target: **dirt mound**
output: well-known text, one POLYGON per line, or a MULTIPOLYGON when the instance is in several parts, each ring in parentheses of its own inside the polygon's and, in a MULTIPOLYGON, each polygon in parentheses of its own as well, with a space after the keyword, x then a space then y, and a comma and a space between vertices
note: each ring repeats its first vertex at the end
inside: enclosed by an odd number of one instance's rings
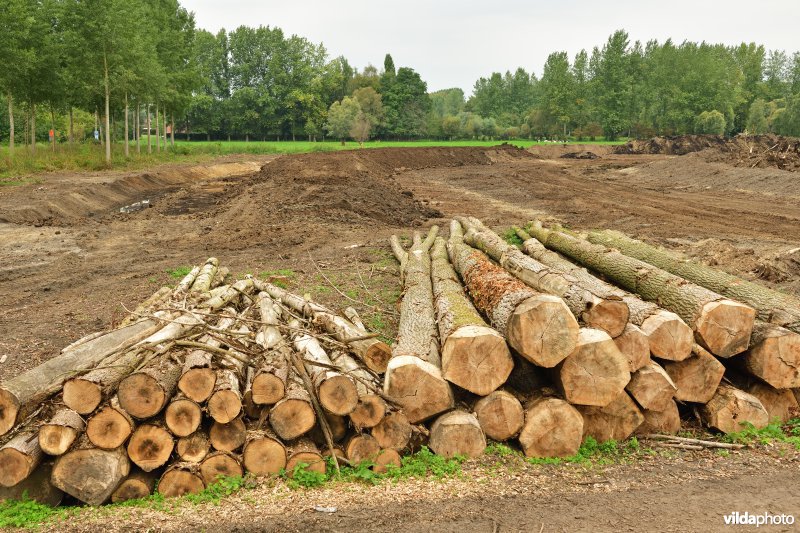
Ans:
POLYGON ((593 152, 584 150, 585 151, 569 152, 564 154, 559 157, 566 159, 581 159, 590 160, 597 159, 601 156, 599 156, 593 152))
POLYGON ((589 152, 593 153, 599 157, 602 157, 611 153, 612 146, 593 144, 574 144, 553 143, 547 144, 532 145, 528 150, 531 155, 540 159, 557 159, 561 158, 567 154, 589 152))
POLYGON ((683 155, 695 152, 703 152, 704 159, 711 162, 723 162, 737 167, 760 168, 775 168, 794 172, 800 169, 800 139, 773 135, 761 135, 753 136, 739 135, 730 139, 719 136, 703 135, 686 135, 671 137, 656 137, 646 140, 632 140, 614 150, 615 154, 650 154, 683 155))

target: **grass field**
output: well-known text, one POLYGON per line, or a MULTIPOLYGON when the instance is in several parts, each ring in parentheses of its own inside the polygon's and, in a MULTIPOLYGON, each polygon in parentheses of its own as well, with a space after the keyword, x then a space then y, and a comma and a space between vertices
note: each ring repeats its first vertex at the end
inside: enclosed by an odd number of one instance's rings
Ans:
MULTIPOLYGON (((358 143, 348 142, 344 145, 335 141, 316 142, 300 141, 255 141, 251 142, 237 141, 176 141, 175 145, 156 153, 155 146, 149 155, 144 144, 141 153, 137 153, 135 145, 131 145, 129 158, 125 158, 122 143, 113 144, 113 163, 111 168, 132 170, 166 162, 201 162, 215 157, 238 154, 270 154, 301 153, 359 149, 358 143)), ((55 153, 48 143, 39 143, 35 157, 31 155, 28 147, 17 145, 13 159, 9 154, 7 146, 0 146, 0 186, 10 186, 23 184, 49 172, 67 172, 96 171, 108 169, 105 160, 103 148, 96 144, 57 145, 55 153)), ((363 148, 453 146, 495 146, 504 141, 460 140, 456 141, 372 141, 364 143, 363 148)), ((540 143, 530 140, 512 140, 506 142, 522 148, 549 143, 540 143)), ((624 141, 587 141, 586 144, 619 144, 624 141)))

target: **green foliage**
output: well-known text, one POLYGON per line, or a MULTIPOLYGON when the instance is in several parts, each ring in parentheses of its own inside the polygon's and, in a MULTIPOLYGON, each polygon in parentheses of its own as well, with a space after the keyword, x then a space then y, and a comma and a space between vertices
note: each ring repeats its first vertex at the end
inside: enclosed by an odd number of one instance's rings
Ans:
POLYGON ((246 480, 242 477, 235 477, 219 476, 216 481, 197 494, 189 494, 184 497, 186 501, 196 504, 206 503, 219 504, 222 499, 237 492, 246 486, 246 480))
POLYGON ((56 508, 46 505, 38 503, 25 497, 21 500, 6 500, 0 501, 0 528, 34 528, 58 518, 63 518, 69 515, 69 511, 63 508, 56 508))
POLYGON ((622 447, 614 440, 609 440, 599 444, 593 437, 589 436, 580 447, 577 453, 573 456, 565 458, 540 458, 532 457, 526 459, 529 463, 537 465, 580 464, 609 464, 618 461, 628 455, 639 453, 639 445, 638 440, 634 437, 622 447))
POLYGON ((796 450, 800 450, 800 419, 795 418, 782 425, 779 420, 775 420, 762 429, 755 428, 750 422, 744 422, 742 431, 724 435, 722 440, 726 442, 736 443, 749 445, 756 444, 766 445, 775 442, 786 443, 792 445, 796 450))
POLYGON ((697 116, 695 123, 695 132, 701 134, 725 135, 726 127, 726 122, 723 114, 716 110, 704 111, 697 116))
POLYGON ((509 228, 503 232, 502 236, 505 241, 510 244, 514 246, 522 246, 523 242, 516 233, 513 228, 509 228))
POLYGON ((192 267, 186 266, 181 266, 174 269, 167 270, 166 273, 174 279, 182 279, 192 271, 192 267))
POLYGON ((351 131, 361 110, 357 99, 346 97, 340 102, 334 102, 330 107, 328 114, 328 120, 325 127, 328 132, 332 137, 340 139, 342 142, 351 135, 351 131))
POLYGON ((492 442, 485 448, 485 453, 488 455, 494 455, 500 457, 505 457, 515 455, 519 453, 504 443, 496 442, 492 442))

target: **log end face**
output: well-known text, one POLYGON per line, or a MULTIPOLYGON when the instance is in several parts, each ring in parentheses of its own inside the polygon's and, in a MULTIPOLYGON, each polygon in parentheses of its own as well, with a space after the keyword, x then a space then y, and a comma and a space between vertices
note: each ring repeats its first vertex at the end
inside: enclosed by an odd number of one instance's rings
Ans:
POLYGON ((579 325, 567 306, 560 298, 549 295, 538 295, 524 301, 517 306, 509 319, 506 332, 509 343, 519 354, 532 363, 547 368, 554 367, 570 354, 575 348, 579 331, 579 325))
POLYGON ((764 383, 756 382, 746 389, 746 392, 756 397, 762 404, 767 411, 770 421, 778 420, 780 423, 784 423, 796 416, 800 410, 800 406, 794 394, 791 390, 774 388, 764 383))
POLYGON ((402 464, 400 455, 395 449, 382 449, 376 457, 373 467, 373 471, 380 474, 387 473, 391 467, 400 468, 402 464))
POLYGON ((583 312, 581 317, 588 327, 604 330, 613 338, 622 334, 628 322, 629 314, 629 309, 626 303, 620 300, 609 300, 599 301, 583 312))
POLYGON ((662 310, 642 321, 641 330, 648 336, 649 348, 653 355, 662 359, 673 361, 682 361, 691 356, 694 339, 694 334, 690 327, 676 314, 668 311, 662 310))
POLYGON ((644 421, 644 417, 634 401, 624 390, 610 403, 603 407, 578 406, 578 408, 584 420, 584 438, 590 436, 599 442, 611 440, 621 441, 629 437, 644 421))
POLYGON ((63 387, 63 400, 65 405, 82 415, 87 415, 93 412, 99 406, 102 401, 102 392, 98 384, 87 380, 77 378, 66 381, 63 387))
POLYGON ((525 413, 525 422, 519 437, 519 441, 524 453, 528 457, 570 457, 577 453, 582 441, 584 424, 583 419, 578 410, 567 402, 557 398, 546 398, 536 402, 529 407, 525 413))
POLYGON ((174 440, 167 430, 158 426, 149 424, 145 424, 138 427, 132 436, 127 446, 128 456, 142 471, 149 472, 165 464, 169 459, 172 453, 174 446, 174 440))
POLYGON ((31 457, 13 448, 0 449, 0 485, 7 487, 12 487, 28 477, 33 467, 33 463, 31 457))
POLYGON ((197 494, 205 489, 205 484, 200 476, 189 471, 175 468, 167 470, 159 481, 158 486, 158 492, 166 497, 181 497, 190 494, 197 494))
POLYGON ((581 328, 577 347, 564 361, 558 369, 559 384, 567 401, 575 405, 602 406, 607 405, 622 392, 630 380, 629 364, 627 359, 619 350, 608 334, 600 330, 581 328))
POLYGON ((201 407, 192 400, 182 398, 173 401, 169 404, 165 412, 165 422, 170 431, 177 437, 185 437, 195 432, 201 424, 203 415, 201 407))
POLYGON ((505 441, 517 435, 523 426, 525 416, 523 408, 519 400, 510 393, 503 391, 495 391, 478 401, 474 407, 474 411, 480 425, 487 437, 496 441, 505 441))
POLYGON ((721 300, 708 303, 703 307, 696 324, 695 334, 698 342, 714 354, 720 357, 727 358, 747 350, 749 345, 756 314, 753 308, 731 300, 721 300))
POLYGON ((197 432, 189 436, 181 438, 177 441, 176 450, 180 460, 192 463, 199 463, 208 453, 210 449, 210 444, 207 436, 202 432, 197 432))
POLYGON ((444 380, 439 369, 433 365, 413 356, 400 356, 392 359, 388 365, 384 383, 384 393, 402 407, 406 416, 411 423, 418 423, 428 419, 453 407, 454 401, 452 390, 448 382, 444 380))
POLYGON ((368 394, 360 397, 357 406, 350 414, 350 420, 356 428, 371 428, 377 425, 384 417, 386 413, 386 405, 380 396, 373 394, 368 394))
POLYGON ((484 452, 486 447, 486 438, 475 415, 457 410, 445 414, 438 418, 431 426, 429 444, 432 451, 441 456, 451 458, 458 455, 473 458, 481 456, 484 452))
POLYGON ((273 405, 285 396, 285 385, 283 380, 273 374, 267 373, 259 373, 253 380, 251 389, 252 391, 252 401, 257 405, 273 405))
POLYGON ((183 373, 178 382, 178 389, 186 396, 192 400, 199 403, 206 402, 213 392, 216 382, 216 372, 210 368, 192 368, 183 373))
POLYGON ((364 362, 369 369, 378 373, 385 373, 389 362, 392 356, 391 348, 384 342, 374 342, 366 351, 364 357, 364 362))
POLYGON ((92 444, 100 448, 108 450, 112 450, 124 444, 133 431, 134 427, 129 418, 122 412, 110 406, 106 406, 89 419, 86 426, 86 434, 92 444))
POLYGON ((769 422, 769 415, 761 402, 754 396, 727 385, 721 385, 711 400, 701 408, 700 412, 703 419, 708 425, 725 433, 734 433, 746 429, 747 425, 751 424, 757 429, 761 429, 767 426, 769 422))
POLYGON ((39 435, 39 445, 43 452, 49 455, 58 456, 63 454, 67 451, 78 436, 79 432, 74 428, 60 425, 48 425, 40 426, 39 435))
POLYGON ((293 479, 296 467, 302 467, 306 470, 323 474, 326 473, 326 464, 322 456, 315 452, 305 451, 292 454, 289 458, 286 465, 287 476, 293 479))
POLYGON ((412 427, 408 419, 402 411, 396 411, 385 416, 372 430, 372 435, 378 442, 383 449, 392 449, 398 451, 405 449, 411 439, 412 433, 412 427))
POLYGON ((242 402, 241 397, 236 391, 224 389, 216 392, 210 397, 207 403, 207 408, 210 416, 217 422, 221 424, 226 424, 238 417, 242 410, 242 402))
POLYGON ((316 422, 316 416, 313 408, 309 402, 297 399, 287 399, 280 402, 272 409, 269 419, 271 425, 273 429, 282 440, 291 440, 297 438, 311 430, 316 422))
POLYGON ((246 426, 240 417, 227 424, 213 423, 209 433, 209 439, 211 444, 216 450, 223 451, 232 452, 243 446, 246 440, 246 426))
POLYGON ((707 403, 712 399, 721 381, 725 371, 725 366, 712 355, 704 350, 697 350, 693 356, 683 361, 667 363, 664 368, 677 387, 675 395, 675 400, 698 403, 707 403))
POLYGON ((647 336, 639 327, 629 324, 623 333, 613 339, 621 353, 625 356, 629 364, 629 371, 634 372, 650 362, 650 351, 649 340, 647 336))
POLYGON ((636 430, 636 434, 677 434, 680 430, 681 422, 677 404, 673 399, 664 411, 641 410, 645 420, 636 430))
POLYGON ((781 335, 767 337, 750 349, 745 356, 745 363, 748 370, 753 374, 777 389, 786 389, 800 387, 800 335, 787 331, 781 335))
POLYGON ((138 419, 145 419, 157 415, 164 406, 167 400, 166 394, 156 379, 146 374, 139 373, 128 376, 119 384, 118 397, 120 405, 128 414, 138 419))
POLYGON ((666 410, 670 405, 677 390, 676 386, 670 377, 662 367, 654 362, 652 362, 633 374, 626 388, 629 393, 643 409, 658 411, 666 410))
POLYGON ((59 458, 54 465, 51 477, 52 483, 62 491, 90 505, 99 505, 107 501, 120 482, 130 473, 130 462, 124 449, 104 450, 90 448, 77 450, 69 452, 59 458))
POLYGON ((20 406, 19 402, 15 395, 4 389, 0 388, 0 435, 7 433, 14 426, 20 406))
POLYGON ((367 434, 363 434, 355 436, 349 440, 345 448, 345 452, 348 460, 353 465, 357 465, 365 461, 374 462, 381 450, 380 446, 375 438, 367 434))
POLYGON ((210 485, 217 481, 220 477, 241 477, 244 473, 241 465, 237 459, 228 453, 223 452, 219 452, 210 455, 204 459, 200 466, 200 474, 206 486, 210 485))
POLYGON ((126 479, 112 494, 111 499, 112 503, 118 503, 131 500, 142 499, 150 495, 150 486, 137 479, 126 479))
POLYGON ((250 440, 245 446, 242 457, 244 465, 247 471, 257 476, 271 475, 275 475, 279 474, 281 470, 285 468, 287 463, 287 457, 285 448, 280 442, 268 437, 250 440))
POLYGON ((487 395, 496 389, 506 381, 513 368, 513 360, 505 339, 493 329, 485 326, 465 326, 458 329, 447 338, 442 351, 442 374, 445 379, 479 396, 487 395))
POLYGON ((319 399, 322 406, 329 413, 339 416, 345 416, 351 413, 356 407, 358 403, 358 393, 357 388, 352 379, 344 375, 336 375, 324 381, 319 387, 319 399))

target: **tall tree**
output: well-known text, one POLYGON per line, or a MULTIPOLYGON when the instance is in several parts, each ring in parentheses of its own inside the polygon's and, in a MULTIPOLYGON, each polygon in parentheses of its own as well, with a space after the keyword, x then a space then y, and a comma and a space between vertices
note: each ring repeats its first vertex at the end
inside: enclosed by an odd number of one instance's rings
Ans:
POLYGON ((427 85, 421 78, 419 74, 409 67, 401 67, 398 71, 395 79, 387 91, 382 93, 383 103, 387 130, 390 135, 407 138, 419 137, 425 134, 426 117, 430 107, 430 100, 427 94, 427 85))

